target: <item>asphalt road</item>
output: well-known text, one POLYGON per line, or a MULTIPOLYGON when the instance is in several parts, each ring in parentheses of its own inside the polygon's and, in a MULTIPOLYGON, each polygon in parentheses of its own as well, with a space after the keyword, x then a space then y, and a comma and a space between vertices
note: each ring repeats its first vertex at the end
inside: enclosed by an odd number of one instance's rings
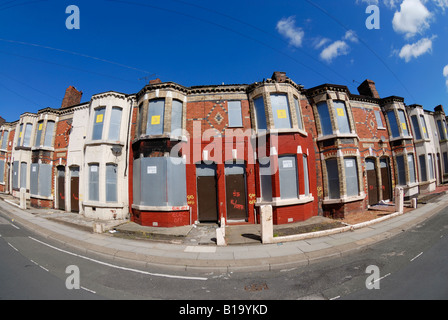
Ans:
POLYGON ((167 299, 192 301, 209 300, 224 300, 243 301, 256 300, 341 299, 360 299, 364 300, 385 299, 448 299, 448 229, 448 208, 421 224, 392 238, 338 259, 329 259, 306 266, 271 272, 233 273, 182 273, 167 269, 148 269, 125 262, 118 264, 103 256, 86 255, 66 248, 58 242, 42 238, 9 219, 4 209, 0 207, 0 299, 42 300, 95 299, 167 299), (76 266, 79 270, 80 288, 69 290, 66 286, 66 281, 72 274, 66 272, 68 266, 76 266), (378 274, 375 282, 380 288, 367 290, 366 281, 371 274, 365 271, 370 266, 377 266, 378 274))

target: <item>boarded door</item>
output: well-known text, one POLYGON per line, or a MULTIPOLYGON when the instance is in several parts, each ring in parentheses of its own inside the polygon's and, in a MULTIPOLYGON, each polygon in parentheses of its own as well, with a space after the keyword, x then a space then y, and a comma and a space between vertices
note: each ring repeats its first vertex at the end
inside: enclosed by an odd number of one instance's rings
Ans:
POLYGON ((383 200, 390 200, 393 198, 392 197, 391 176, 389 163, 388 159, 381 159, 380 162, 381 172, 382 188, 382 192, 383 200))
POLYGON ((71 206, 71 212, 79 212, 79 167, 74 167, 70 169, 71 175, 71 180, 70 184, 71 196, 70 200, 71 206))
POLYGON ((369 205, 374 205, 378 203, 378 191, 377 176, 375 168, 375 161, 372 159, 367 159, 366 162, 367 178, 369 205))
POLYGON ((65 168, 63 167, 59 167, 57 168, 58 172, 57 186, 58 194, 58 209, 66 211, 65 210, 65 168))
POLYGON ((201 222, 218 222, 219 218, 218 216, 217 201, 217 191, 216 170, 216 166, 210 165, 201 164, 197 166, 196 170, 197 178, 197 188, 198 210, 198 220, 201 222))
POLYGON ((226 165, 225 170, 226 180, 225 178, 226 186, 226 197, 227 219, 230 220, 246 220, 247 216, 247 208, 245 166, 236 164, 232 164, 230 165, 226 165))

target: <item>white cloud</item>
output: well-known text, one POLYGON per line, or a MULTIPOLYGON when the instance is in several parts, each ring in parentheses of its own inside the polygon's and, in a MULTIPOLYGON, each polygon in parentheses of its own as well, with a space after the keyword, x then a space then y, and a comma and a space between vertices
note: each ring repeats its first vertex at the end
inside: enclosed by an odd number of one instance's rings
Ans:
POLYGON ((344 40, 346 40, 356 43, 358 42, 358 38, 355 31, 351 30, 348 30, 345 35, 344 38, 344 40))
POLYGON ((439 7, 444 11, 447 7, 448 9, 448 0, 434 0, 435 4, 439 7))
POLYGON ((395 8, 398 1, 399 3, 399 0, 385 0, 383 1, 385 5, 385 6, 391 9, 395 8))
POLYGON ((313 47, 316 49, 320 49, 322 47, 330 41, 330 39, 326 38, 318 38, 314 39, 313 43, 313 47))
POLYGON ((349 51, 349 47, 345 41, 344 41, 339 40, 334 42, 323 50, 320 55, 321 58, 329 63, 335 58, 342 55, 347 55, 349 51))
POLYGON ((278 32, 289 40, 289 44, 295 47, 301 47, 305 32, 300 28, 295 26, 295 17, 293 16, 289 16, 291 17, 281 19, 277 24, 276 28, 278 32))
POLYGON ((432 51, 432 41, 434 37, 430 38, 424 38, 415 43, 411 44, 408 44, 404 46, 403 47, 399 53, 399 57, 403 59, 407 62, 409 62, 412 58, 416 58, 424 54, 432 51))
POLYGON ((404 0, 400 7, 400 11, 396 11, 393 18, 392 24, 395 31, 399 33, 405 34, 406 38, 410 38, 418 33, 421 33, 425 30, 429 28, 429 20, 431 19, 432 15, 421 1, 422 0, 404 0))
POLYGON ((446 65, 443 70, 443 76, 446 78, 446 82, 445 83, 448 91, 448 65, 446 65))
POLYGON ((448 65, 446 65, 443 70, 443 75, 444 77, 448 77, 448 65))

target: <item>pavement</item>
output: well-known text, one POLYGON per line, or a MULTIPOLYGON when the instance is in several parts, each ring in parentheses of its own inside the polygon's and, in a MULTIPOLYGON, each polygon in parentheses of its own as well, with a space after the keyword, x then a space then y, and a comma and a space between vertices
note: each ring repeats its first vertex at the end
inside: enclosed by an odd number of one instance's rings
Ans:
POLYGON ((314 217, 304 222, 274 227, 274 234, 290 233, 296 230, 301 230, 300 236, 288 241, 288 236, 277 239, 283 239, 272 244, 261 244, 260 225, 230 225, 225 228, 227 246, 216 246, 216 224, 203 224, 174 228, 166 228, 144 227, 128 221, 101 221, 90 219, 78 214, 64 212, 54 209, 42 209, 30 208, 25 210, 18 208, 18 200, 9 195, 0 194, 0 208, 7 213, 12 222, 31 230, 44 238, 57 241, 68 250, 73 249, 85 254, 93 253, 118 262, 123 261, 135 263, 142 267, 159 267, 178 271, 205 272, 244 272, 278 270, 287 269, 306 265, 332 257, 340 257, 366 248, 409 229, 438 213, 448 206, 447 186, 438 192, 421 197, 417 208, 399 215, 395 214, 387 214, 382 219, 345 228, 334 228, 317 232, 312 230, 317 226, 322 227, 335 221, 322 217, 314 217))

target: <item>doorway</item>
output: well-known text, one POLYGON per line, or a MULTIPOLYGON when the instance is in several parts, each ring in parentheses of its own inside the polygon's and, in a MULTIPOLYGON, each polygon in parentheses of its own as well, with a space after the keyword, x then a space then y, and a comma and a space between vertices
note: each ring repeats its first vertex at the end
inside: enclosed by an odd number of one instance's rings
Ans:
POLYGON ((71 167, 70 170, 70 178, 71 176, 70 183, 71 196, 70 198, 71 212, 74 212, 79 213, 79 167, 71 167))
POLYGON ((382 158, 384 159, 380 159, 380 166, 382 185, 382 196, 383 200, 391 200, 392 198, 391 172, 390 167, 389 159, 387 158, 382 158))
POLYGON ((61 210, 65 211, 65 167, 57 167, 57 180, 58 200, 58 209, 61 210))
POLYGON ((246 221, 247 217, 247 207, 246 186, 245 164, 226 164, 225 167, 226 198, 227 220, 231 220, 246 221))
POLYGON ((219 218, 217 202, 217 190, 216 169, 216 165, 214 164, 209 165, 205 164, 196 164, 197 188, 198 216, 199 222, 218 222, 219 218))
POLYGON ((372 206, 373 205, 377 204, 379 202, 378 193, 378 184, 377 173, 375 167, 375 159, 366 159, 367 184, 368 188, 368 204, 372 206))

